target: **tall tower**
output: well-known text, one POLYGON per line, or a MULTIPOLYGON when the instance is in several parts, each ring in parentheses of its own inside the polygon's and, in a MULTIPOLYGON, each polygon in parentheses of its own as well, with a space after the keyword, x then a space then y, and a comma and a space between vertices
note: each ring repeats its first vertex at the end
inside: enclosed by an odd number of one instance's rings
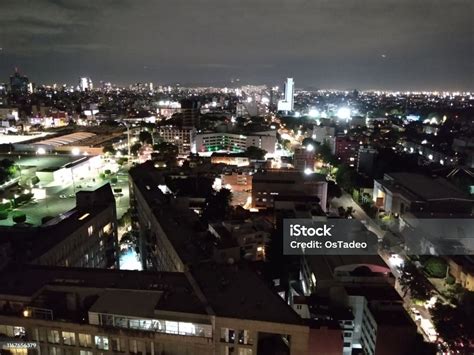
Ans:
POLYGON ((87 77, 81 77, 79 86, 81 91, 92 90, 93 88, 93 86, 91 78, 87 77))
POLYGON ((29 80, 26 76, 22 76, 19 72, 17 68, 15 68, 15 72, 14 73, 10 78, 10 91, 15 94, 25 94, 28 92, 28 88, 29 80))
POLYGON ((284 87, 284 99, 279 101, 278 104, 278 111, 283 111, 290 112, 294 110, 294 83, 293 78, 287 78, 287 80, 284 87))
POLYGON ((195 127, 199 126, 199 122, 200 104, 198 101, 187 99, 185 99, 180 102, 181 106, 182 122, 183 127, 195 127))

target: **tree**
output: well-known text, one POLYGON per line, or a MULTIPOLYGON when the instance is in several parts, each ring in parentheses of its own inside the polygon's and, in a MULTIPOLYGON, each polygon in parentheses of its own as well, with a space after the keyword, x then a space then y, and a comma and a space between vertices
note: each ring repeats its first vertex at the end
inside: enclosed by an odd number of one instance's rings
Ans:
POLYGON ((224 220, 227 215, 229 211, 232 197, 232 194, 230 190, 223 187, 221 190, 213 194, 208 198, 206 206, 203 213, 203 219, 206 221, 224 220))
POLYGON ((424 301, 428 300, 431 296, 432 292, 432 288, 428 281, 420 271, 412 262, 406 261, 404 265, 400 270, 401 274, 399 281, 401 288, 404 293, 404 297, 409 293, 413 299, 424 301))
POLYGON ((130 147, 130 151, 132 155, 136 155, 142 146, 142 144, 140 143, 136 143, 134 144, 130 147))
POLYGON ((431 257, 425 262, 424 267, 427 273, 431 276, 437 278, 442 278, 446 277, 447 269, 447 264, 445 260, 439 257, 431 257))
POLYGON ((305 148, 308 145, 313 145, 313 147, 316 147, 317 143, 311 138, 307 137, 303 139, 302 144, 305 148))
POLYGON ((338 169, 336 173, 336 181, 344 190, 349 191, 354 187, 356 178, 356 173, 350 167, 345 164, 342 164, 338 169))
POLYGON ((319 145, 317 152, 320 156, 323 161, 327 163, 332 165, 336 165, 337 164, 337 160, 333 154, 332 153, 331 148, 328 142, 326 141, 319 145))
POLYGON ((0 161, 0 184, 11 179, 15 175, 17 171, 17 167, 12 160, 8 159, 3 159, 1 160, 0 161))
POLYGON ((116 151, 111 144, 104 146, 103 149, 103 153, 105 154, 109 153, 108 154, 114 155, 116 152, 116 151))
POLYGON ((158 144, 154 144, 153 149, 158 152, 158 156, 165 161, 166 161, 167 165, 175 165, 178 156, 179 150, 177 146, 171 143, 166 142, 162 142, 158 144))
POLYGON ((26 221, 26 215, 23 213, 19 213, 21 214, 17 214, 12 217, 13 221, 16 223, 22 223, 26 221))
POLYGON ((264 150, 254 146, 251 146, 247 148, 245 153, 250 159, 259 160, 263 160, 265 156, 267 153, 268 152, 264 150))
POLYGON ((443 341, 447 343, 450 348, 454 350, 457 347, 463 348, 464 352, 462 353, 473 353, 473 346, 472 342, 474 338, 474 292, 466 291, 458 303, 453 305, 437 303, 430 313, 436 330, 443 341))
POLYGON ((153 139, 151 133, 147 131, 141 131, 139 134, 139 141, 144 144, 151 144, 153 143, 153 139))
POLYGON ((290 149, 291 151, 291 141, 287 139, 283 139, 285 140, 282 140, 281 144, 283 148, 289 151, 290 149))

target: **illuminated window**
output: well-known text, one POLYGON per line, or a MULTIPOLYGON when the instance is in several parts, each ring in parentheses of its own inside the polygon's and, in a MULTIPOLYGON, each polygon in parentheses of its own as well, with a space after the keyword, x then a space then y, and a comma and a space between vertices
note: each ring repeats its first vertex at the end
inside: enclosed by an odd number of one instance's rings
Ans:
POLYGON ((178 334, 178 322, 170 321, 165 321, 165 323, 166 333, 177 334, 178 334))
POLYGON ((221 328, 221 336, 220 338, 221 342, 232 343, 234 343, 235 339, 235 330, 233 329, 225 328, 221 328))
POLYGON ((112 223, 108 223, 108 224, 104 226, 102 230, 103 230, 103 233, 108 234, 112 232, 112 223))
POLYGON ((68 345, 75 345, 75 333, 73 332, 67 332, 63 331, 62 334, 63 340, 63 344, 68 345))
POLYGON ((107 337, 105 336, 95 336, 95 345, 97 349, 105 350, 109 350, 109 341, 107 337))
POLYGON ((253 343, 251 337, 250 339, 250 334, 249 330, 239 330, 238 335, 238 340, 239 344, 243 344, 250 345, 253 343))
POLYGON ((60 343, 60 338, 59 331, 57 330, 49 330, 48 333, 48 341, 49 343, 58 344, 60 343))
POLYGON ((89 334, 85 334, 79 333, 78 336, 79 345, 82 347, 90 347, 92 346, 92 342, 91 335, 89 334))
POLYGON ((251 355, 253 354, 252 349, 240 348, 238 350, 238 355, 251 355))

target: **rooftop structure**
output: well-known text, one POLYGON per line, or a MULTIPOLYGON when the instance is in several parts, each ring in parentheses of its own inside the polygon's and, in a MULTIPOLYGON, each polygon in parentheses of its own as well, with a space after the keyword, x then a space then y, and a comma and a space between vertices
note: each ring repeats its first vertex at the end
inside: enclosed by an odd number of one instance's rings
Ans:
POLYGON ((445 214, 464 214, 468 215, 472 213, 473 200, 466 194, 459 190, 453 185, 443 178, 433 178, 414 173, 403 172, 401 173, 395 173, 385 174, 384 180, 374 180, 374 191, 373 195, 374 201, 378 207, 383 208, 386 212, 396 214, 402 215, 408 212, 421 215, 426 213, 445 214))

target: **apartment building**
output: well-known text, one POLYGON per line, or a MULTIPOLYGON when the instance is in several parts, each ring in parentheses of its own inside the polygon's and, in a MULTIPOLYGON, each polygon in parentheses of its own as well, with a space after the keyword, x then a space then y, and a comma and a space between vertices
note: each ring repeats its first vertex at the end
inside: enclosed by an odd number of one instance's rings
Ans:
MULTIPOLYGON (((292 355, 307 354, 308 340, 308 328, 301 320, 279 297, 274 295, 253 272, 230 267, 217 269, 211 263, 189 273, 122 271, 116 270, 46 267, 33 265, 6 270, 1 276, 3 281, 0 287, 0 331, 11 341, 31 341, 37 344, 36 351, 30 350, 32 354, 79 354, 83 355, 102 354, 194 354, 200 355, 225 354, 253 355, 259 353, 275 353, 273 343, 284 344, 292 355)), ((26 354, 26 350, 18 353, 26 354)))
POLYGON ((8 261, 13 261, 21 263, 29 263, 41 265, 75 267, 98 268, 118 268, 118 255, 117 224, 115 200, 110 185, 106 184, 94 191, 79 191, 76 195, 76 207, 50 220, 38 227, 22 226, 0 227, 0 244, 5 252, 8 261))
POLYGON ((252 201, 253 207, 261 209, 270 208, 274 208, 275 197, 280 196, 309 196, 313 197, 315 201, 319 202, 321 207, 325 212, 327 203, 327 182, 325 176, 320 174, 307 174, 293 170, 272 170, 268 169, 254 173, 252 181, 252 201))

